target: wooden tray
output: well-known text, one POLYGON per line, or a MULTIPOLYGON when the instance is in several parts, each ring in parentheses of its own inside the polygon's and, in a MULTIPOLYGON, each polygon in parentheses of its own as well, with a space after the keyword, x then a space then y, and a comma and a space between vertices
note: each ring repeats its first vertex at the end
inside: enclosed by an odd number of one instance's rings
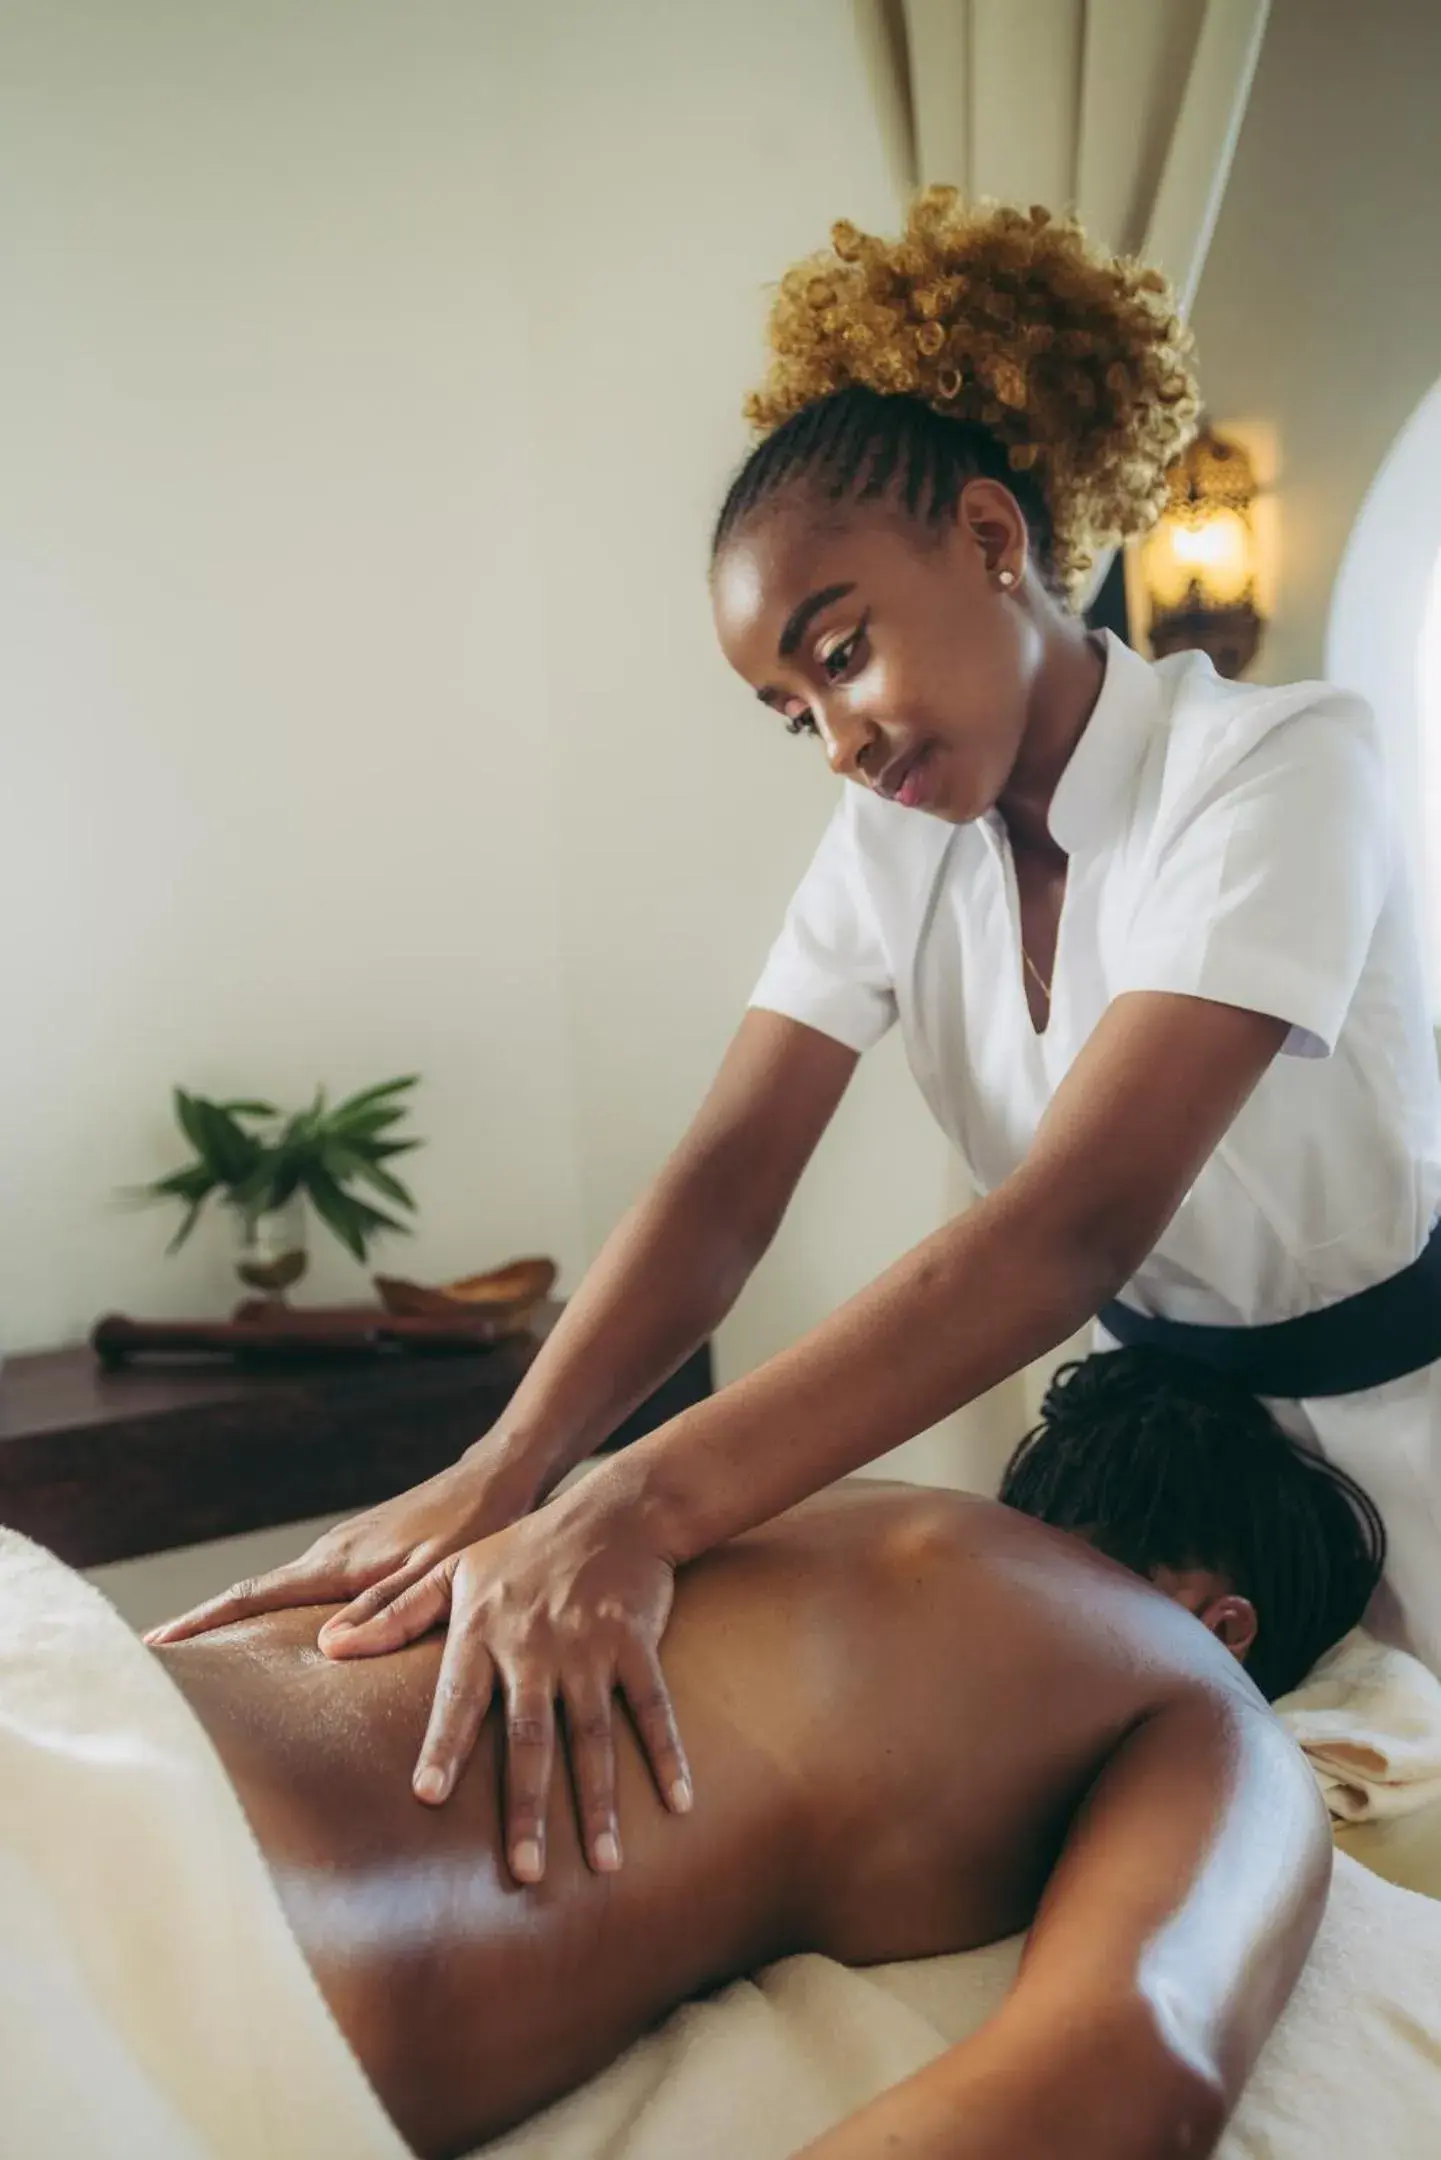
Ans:
POLYGON ((386 1311, 401 1317, 452 1319, 483 1315, 501 1317, 519 1309, 530 1314, 551 1291, 558 1272, 556 1263, 548 1258, 531 1257, 511 1261, 501 1268, 464 1278, 441 1286, 426 1286, 382 1274, 372 1279, 386 1311))

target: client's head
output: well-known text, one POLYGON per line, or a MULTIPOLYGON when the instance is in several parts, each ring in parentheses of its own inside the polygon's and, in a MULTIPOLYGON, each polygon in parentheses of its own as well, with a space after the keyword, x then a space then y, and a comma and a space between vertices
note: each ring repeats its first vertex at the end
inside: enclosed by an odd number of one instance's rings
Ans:
POLYGON ((1020 1444, 1006 1470, 999 1498, 1019 1511, 1079 1534, 1186 1605, 1241 1659, 1268 1700, 1295 1687, 1321 1655, 1359 1621, 1383 1570, 1386 1537, 1375 1506, 1347 1476, 1294 1443, 1259 1402, 1232 1383, 1190 1362, 1140 1348, 1094 1355, 1059 1371, 1044 1398, 1040 1423, 1020 1444))

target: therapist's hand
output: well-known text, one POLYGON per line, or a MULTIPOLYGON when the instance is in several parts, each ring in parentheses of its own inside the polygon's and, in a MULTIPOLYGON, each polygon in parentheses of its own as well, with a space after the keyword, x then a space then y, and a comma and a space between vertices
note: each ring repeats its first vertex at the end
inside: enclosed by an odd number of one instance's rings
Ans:
POLYGON ((385 1583, 321 1629, 320 1646, 331 1657, 387 1653, 447 1621, 448 1633, 429 1724, 412 1782, 418 1798, 435 1804, 446 1800, 474 1745, 493 1693, 502 1692, 506 1717, 504 1790, 506 1851, 511 1872, 520 1883, 536 1883, 545 1871, 547 1813, 555 1766, 557 1698, 563 1705, 584 1850, 593 1868, 610 1873, 622 1864, 615 1794, 614 1697, 623 1695, 665 1802, 678 1813, 691 1807, 690 1779, 658 1655, 673 1600, 673 1568, 648 1539, 635 1510, 598 1507, 586 1492, 587 1481, 526 1519, 443 1559, 398 1593, 385 1583))
POLYGON ((498 1451, 482 1443, 455 1464, 421 1484, 325 1532, 295 1560, 233 1587, 145 1635, 151 1646, 173 1644, 215 1628, 271 1611, 347 1600, 380 1585, 390 1598, 425 1575, 441 1555, 454 1552, 525 1514, 537 1498, 533 1485, 522 1480, 498 1451))

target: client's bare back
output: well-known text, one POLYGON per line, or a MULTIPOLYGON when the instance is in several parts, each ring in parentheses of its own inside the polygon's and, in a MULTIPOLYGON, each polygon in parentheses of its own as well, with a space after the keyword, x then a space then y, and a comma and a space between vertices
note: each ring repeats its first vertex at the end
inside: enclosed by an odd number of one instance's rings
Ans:
POLYGON ((695 1813, 678 1819, 661 1808, 634 1747, 622 1742, 619 1772, 626 1866, 618 1877, 595 1877, 584 1864, 567 1804, 552 1809, 547 1877, 539 1888, 514 1887, 502 1861, 494 1718, 455 1797, 440 1811, 414 1801, 408 1778, 425 1724, 440 1653, 434 1638, 388 1659, 330 1663, 313 1648, 323 1610, 269 1616, 159 1653, 212 1735, 256 1830, 298 1938, 339 2021, 404 2135, 424 2154, 463 2151, 592 2074, 680 2001, 784 1954, 813 1949, 859 1964, 959 1949, 1011 1932, 1030 1920, 1082 1797, 1123 1738, 1167 1702, 1200 1696, 1250 1705, 1241 1671, 1187 1614, 1071 1539, 993 1505, 952 1495, 858 1482, 812 1502, 700 1562, 681 1577, 664 1659, 695 1775, 695 1813))

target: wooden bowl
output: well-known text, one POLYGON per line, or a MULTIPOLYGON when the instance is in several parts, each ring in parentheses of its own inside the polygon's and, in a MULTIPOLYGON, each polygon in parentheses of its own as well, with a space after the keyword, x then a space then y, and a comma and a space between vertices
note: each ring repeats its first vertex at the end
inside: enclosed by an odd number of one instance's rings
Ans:
POLYGON ((436 1288, 386 1276, 375 1276, 374 1285, 386 1310, 398 1316, 448 1318, 496 1317, 514 1321, 531 1311, 549 1292, 557 1277, 556 1263, 543 1257, 510 1261, 500 1269, 463 1278, 436 1288))

